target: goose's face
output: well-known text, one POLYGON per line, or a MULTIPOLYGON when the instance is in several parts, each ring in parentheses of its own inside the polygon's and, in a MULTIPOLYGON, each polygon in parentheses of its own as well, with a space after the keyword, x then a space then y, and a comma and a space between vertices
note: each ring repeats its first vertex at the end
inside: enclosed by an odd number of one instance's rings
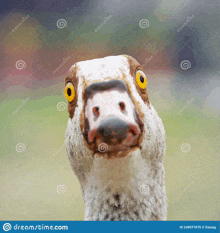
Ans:
POLYGON ((84 145, 95 153, 109 155, 110 157, 115 156, 120 152, 120 156, 123 156, 134 150, 139 149, 145 132, 144 127, 144 114, 142 106, 150 108, 150 105, 146 87, 147 83, 147 79, 140 64, 133 58, 125 55, 114 56, 91 60, 87 61, 79 62, 72 66, 66 80, 65 94, 69 102, 69 107, 68 107, 70 118, 78 117, 80 126, 81 134, 83 135, 84 145))

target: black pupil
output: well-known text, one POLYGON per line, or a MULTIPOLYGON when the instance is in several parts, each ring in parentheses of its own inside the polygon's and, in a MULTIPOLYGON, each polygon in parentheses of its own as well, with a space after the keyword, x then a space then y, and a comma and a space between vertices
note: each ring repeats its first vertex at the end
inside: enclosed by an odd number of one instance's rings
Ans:
POLYGON ((143 84, 144 82, 144 80, 143 76, 140 76, 140 80, 143 84))
POLYGON ((68 96, 71 96, 71 89, 69 88, 68 87, 67 92, 68 96))

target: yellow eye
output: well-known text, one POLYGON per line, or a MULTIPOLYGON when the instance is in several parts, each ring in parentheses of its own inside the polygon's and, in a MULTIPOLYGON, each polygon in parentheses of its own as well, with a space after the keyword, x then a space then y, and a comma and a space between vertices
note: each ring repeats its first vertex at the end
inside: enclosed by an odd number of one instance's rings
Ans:
POLYGON ((145 89, 147 85, 147 79, 145 75, 141 70, 137 70, 136 73, 136 81, 138 85, 141 89, 145 89))
POLYGON ((73 84, 70 82, 68 82, 66 86, 64 91, 66 99, 70 102, 72 102, 75 96, 75 92, 73 84))

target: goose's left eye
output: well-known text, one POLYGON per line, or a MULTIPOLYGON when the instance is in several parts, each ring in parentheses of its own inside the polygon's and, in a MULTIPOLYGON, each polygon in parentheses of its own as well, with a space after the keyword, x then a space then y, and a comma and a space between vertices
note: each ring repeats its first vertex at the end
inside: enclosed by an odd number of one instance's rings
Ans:
POLYGON ((145 89, 147 85, 147 79, 145 75, 141 70, 137 70, 136 73, 136 81, 138 85, 141 89, 145 89))
POLYGON ((73 84, 70 82, 68 83, 67 84, 64 91, 66 99, 70 102, 72 102, 75 96, 75 92, 73 84))

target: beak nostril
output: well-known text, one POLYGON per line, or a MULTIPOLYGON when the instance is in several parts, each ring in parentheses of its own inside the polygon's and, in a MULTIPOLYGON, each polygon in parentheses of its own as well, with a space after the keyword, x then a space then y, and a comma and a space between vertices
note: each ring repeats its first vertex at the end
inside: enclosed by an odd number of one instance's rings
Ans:
POLYGON ((124 102, 120 102, 119 104, 121 111, 123 111, 124 113, 125 109, 125 103, 124 102))
POLYGON ((141 132, 140 128, 138 126, 134 125, 130 125, 129 132, 133 134, 133 136, 139 135, 141 132))
POLYGON ((130 128, 129 132, 132 133, 133 137, 134 136, 136 135, 134 131, 131 129, 130 128))
POLYGON ((99 117, 100 113, 99 111, 99 107, 93 107, 93 113, 95 117, 99 117))

